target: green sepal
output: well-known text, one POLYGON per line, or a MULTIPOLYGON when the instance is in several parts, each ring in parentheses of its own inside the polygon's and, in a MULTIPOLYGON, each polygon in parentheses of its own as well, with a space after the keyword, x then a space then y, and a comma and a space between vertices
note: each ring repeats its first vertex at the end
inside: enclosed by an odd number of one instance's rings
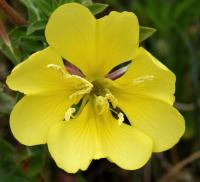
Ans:
POLYGON ((95 4, 92 4, 88 6, 87 6, 93 14, 94 15, 98 14, 104 11, 108 6, 107 4, 97 3, 93 3, 95 4))
POLYGON ((141 42, 147 39, 151 36, 152 36, 155 31, 156 33, 156 29, 149 27, 140 26, 139 38, 139 42, 141 42))

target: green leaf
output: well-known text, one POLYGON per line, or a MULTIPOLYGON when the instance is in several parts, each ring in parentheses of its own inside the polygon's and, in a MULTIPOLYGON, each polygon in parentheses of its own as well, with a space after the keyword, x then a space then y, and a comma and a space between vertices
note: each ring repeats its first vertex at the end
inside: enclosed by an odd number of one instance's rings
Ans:
POLYGON ((3 139, 0 138, 0 182, 2 178, 4 182, 36 182, 40 181, 40 178, 38 174, 39 174, 44 164, 44 148, 43 146, 39 146, 28 148, 28 155, 26 152, 26 157, 27 159, 27 155, 30 159, 28 169, 22 168, 19 157, 23 154, 21 153, 19 154, 8 142, 3 139))
POLYGON ((141 42, 145 40, 151 36, 152 36, 152 35, 156 30, 156 29, 148 27, 140 26, 139 41, 141 42))
POLYGON ((59 6, 59 3, 55 0, 54 1, 50 0, 19 0, 28 10, 28 16, 29 22, 33 22, 48 19, 51 14, 54 10, 55 8, 59 6))
POLYGON ((28 16, 29 22, 33 22, 39 20, 41 20, 41 17, 40 12, 38 8, 39 7, 36 7, 32 0, 19 0, 28 10, 28 16))
POLYGON ((35 181, 35 182, 37 181, 30 178, 30 179, 25 176, 21 170, 21 168, 17 162, 16 153, 16 152, 12 146, 7 142, 4 140, 0 138, 0 182, 2 178, 4 182, 31 182, 35 181))
POLYGON ((97 3, 93 3, 95 4, 92 4, 88 6, 87 6, 94 15, 98 14, 99 13, 100 13, 105 10, 108 6, 107 4, 97 3))
POLYGON ((47 20, 39 20, 41 21, 36 21, 30 24, 27 29, 27 35, 29 35, 35 32, 36 31, 40 30, 44 30, 45 26, 46 26, 47 20))
POLYGON ((42 49, 47 46, 46 43, 43 31, 39 31, 40 27, 37 24, 34 28, 32 24, 32 28, 29 28, 29 33, 32 33, 29 35, 27 35, 27 26, 23 26, 15 28, 10 32, 9 31, 9 36, 10 36, 13 49, 14 50, 9 49, 0 39, 0 48, 2 52, 13 64, 14 65, 16 65, 21 61, 27 58, 32 53, 42 49), (33 33, 30 31, 34 31, 33 33))
POLYGON ((75 2, 82 4, 86 6, 92 5, 93 4, 92 0, 56 0, 58 1, 54 0, 52 4, 54 5, 52 6, 57 6, 57 7, 63 4, 75 2))
POLYGON ((63 4, 68 3, 74 2, 76 0, 59 0, 55 1, 54 2, 55 6, 56 4, 57 1, 57 6, 57 7, 63 4))
POLYGON ((15 103, 15 98, 14 98, 7 94, 2 92, 1 90, 0 93, 0 112, 5 114, 9 114, 11 111, 15 103))
POLYGON ((20 61, 18 60, 20 60, 18 56, 17 56, 12 48, 13 47, 7 47, 4 43, 4 42, 0 40, 0 51, 11 61, 13 65, 17 65, 20 61))
POLYGON ((0 139, 0 153, 1 151, 0 160, 0 166, 1 166, 8 163, 13 164, 14 161, 16 160, 14 155, 13 155, 15 152, 14 148, 7 142, 1 138, 0 139))
POLYGON ((22 37, 27 37, 26 34, 26 26, 19 26, 21 27, 17 27, 13 29, 9 32, 9 36, 11 40, 12 48, 11 50, 9 47, 7 47, 0 39, 0 47, 1 51, 13 64, 14 65, 18 65, 16 64, 20 63, 21 59, 21 54, 19 50, 19 48, 21 45, 22 37))
POLYGON ((11 39, 12 46, 14 49, 19 47, 20 46, 22 37, 26 36, 26 31, 27 27, 25 26, 19 26, 21 27, 17 27, 13 29, 9 32, 9 36, 11 39))
POLYGON ((25 171, 27 177, 31 177, 35 176, 40 173, 43 168, 45 164, 45 159, 46 155, 44 154, 46 154, 45 147, 43 146, 36 146, 32 147, 28 147, 26 148, 25 157, 26 161, 25 159, 24 161, 27 165, 26 173, 25 171))
POLYGON ((47 17, 48 18, 51 14, 53 10, 52 3, 51 5, 51 0, 35 0, 37 1, 33 1, 33 2, 35 5, 40 11, 40 13, 44 15, 44 17, 47 17))
POLYGON ((4 179, 6 181, 11 181, 11 179, 14 174, 16 170, 16 159, 14 153, 15 152, 13 147, 8 143, 5 140, 1 139, 0 140, 0 179, 4 179))
POLYGON ((16 50, 14 49, 18 49, 18 48, 20 44, 20 36, 24 35, 25 32, 20 30, 23 27, 17 27, 19 28, 14 28, 10 33, 9 31, 9 36, 11 40, 11 46, 13 47, 10 47, 6 46, 4 42, 0 40, 0 49, 3 54, 14 64, 12 65, 17 65, 20 61, 20 57, 17 53, 16 55, 16 50))
POLYGON ((23 40, 21 44, 21 46, 23 50, 22 49, 23 53, 23 60, 27 58, 27 56, 28 56, 34 52, 36 52, 45 48, 46 46, 47 45, 43 44, 43 42, 38 41, 34 41, 30 39, 27 39, 27 38, 23 40))
POLYGON ((92 0, 75 0, 75 2, 78 2, 86 6, 92 5, 93 4, 92 0))

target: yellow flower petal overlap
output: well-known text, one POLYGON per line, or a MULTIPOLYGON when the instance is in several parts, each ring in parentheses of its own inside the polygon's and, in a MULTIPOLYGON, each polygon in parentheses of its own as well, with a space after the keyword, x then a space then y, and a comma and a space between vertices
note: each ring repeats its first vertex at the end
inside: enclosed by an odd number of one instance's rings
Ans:
POLYGON ((29 146, 47 143, 50 153, 59 167, 72 174, 79 170, 86 170, 93 159, 106 158, 124 169, 133 170, 142 167, 148 160, 153 152, 160 152, 169 149, 178 142, 185 130, 184 119, 178 111, 173 107, 175 87, 175 75, 167 68, 143 48, 139 47, 139 24, 136 16, 131 12, 112 12, 107 16, 97 19, 92 15, 88 8, 76 3, 69 3, 61 6, 53 12, 46 27, 45 34, 49 46, 45 49, 35 53, 26 60, 15 67, 7 79, 7 84, 11 89, 22 92, 26 95, 17 103, 12 112, 10 118, 11 131, 18 141, 29 146), (107 75, 114 67, 127 61, 131 61, 125 74, 115 80, 111 80, 107 75), (66 71, 63 58, 83 71, 83 75, 74 75, 66 71), (131 124, 126 124, 126 116, 131 124))
POLYGON ((124 76, 121 77, 115 81, 122 89, 125 88, 123 92, 130 93, 140 95, 144 95, 148 96, 152 98, 158 99, 173 105, 175 97, 174 98, 175 88, 175 84, 176 78, 174 74, 154 57, 143 48, 139 48, 139 52, 138 50, 136 57, 133 60, 124 76))
POLYGON ((73 173, 80 169, 85 170, 89 165, 92 159, 97 159, 106 157, 111 161, 117 164, 121 167, 125 169, 136 169, 143 166, 146 161, 150 158, 152 150, 152 140, 144 134, 140 132, 133 127, 123 124, 119 128, 118 124, 109 112, 105 112, 104 114, 97 117, 94 111, 92 103, 88 103, 85 107, 80 116, 70 122, 61 122, 56 125, 50 130, 47 142, 48 144, 49 150, 56 162, 58 166, 69 172, 73 173))

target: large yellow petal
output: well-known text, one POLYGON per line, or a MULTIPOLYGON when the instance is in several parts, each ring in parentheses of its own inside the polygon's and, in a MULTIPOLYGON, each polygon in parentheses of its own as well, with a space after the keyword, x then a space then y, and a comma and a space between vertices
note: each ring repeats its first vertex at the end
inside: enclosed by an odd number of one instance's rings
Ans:
POLYGON ((123 62, 125 62, 133 59, 134 55, 136 52, 138 48, 139 44, 139 25, 138 20, 134 13, 130 12, 124 12, 120 13, 114 11, 109 14, 109 15, 97 20, 97 37, 96 42, 97 40, 96 55, 96 68, 102 68, 95 71, 97 71, 96 75, 101 69, 103 75, 107 74, 112 68, 123 62))
POLYGON ((86 105, 84 109, 80 115, 75 119, 73 119, 67 122, 61 122, 52 128, 48 136, 48 146, 50 153, 56 162, 58 166, 68 172, 73 173, 77 172, 79 169, 83 170, 87 169, 92 159, 96 159, 104 157, 103 155, 99 138, 97 135, 96 118, 90 108, 86 105))
POLYGON ((102 148, 103 148, 107 158, 112 162, 116 164, 122 168, 128 170, 132 170, 137 169, 145 165, 146 163, 149 159, 151 155, 152 151, 152 140, 144 134, 135 128, 134 127, 123 124, 119 127, 117 120, 115 120, 112 116, 108 115, 105 119, 101 119, 98 124, 99 124, 100 132, 99 131, 102 144, 102 148))
POLYGON ((94 62, 94 52, 95 46, 94 48, 95 38, 95 30, 96 22, 95 18, 91 13, 88 8, 84 7, 84 6, 77 3, 69 3, 59 7, 59 8, 54 11, 50 18, 46 27, 45 33, 46 37, 48 43, 56 49, 56 51, 66 59, 78 67, 82 71, 87 75, 91 71, 90 66, 91 62, 94 62))
POLYGON ((179 141, 185 130, 184 119, 178 111, 169 104, 161 101, 144 96, 119 93, 115 96, 117 96, 119 103, 119 107, 124 111, 132 125, 140 131, 144 133, 151 138, 154 143, 153 150, 155 152, 160 152, 168 149, 175 145, 179 141))
POLYGON ((11 130, 13 134, 20 143, 27 145, 33 145, 42 144, 46 143, 47 135, 48 132, 51 126, 60 121, 64 118, 64 114, 67 108, 72 104, 72 100, 69 100, 66 96, 52 95, 50 96, 26 96, 19 101, 15 106, 12 112, 11 113, 10 120, 10 124, 11 130))
POLYGON ((159 99, 172 105, 174 101, 175 83, 176 78, 174 74, 154 57, 144 49, 142 48, 141 47, 137 54, 136 58, 133 59, 132 62, 129 67, 127 72, 121 77, 114 81, 119 84, 119 88, 117 89, 122 89, 122 92, 129 94, 144 95, 146 95, 153 98, 159 99))
POLYGON ((150 156, 152 151, 152 142, 149 138, 132 127, 122 124, 122 126, 119 126, 116 120, 108 112, 102 115, 96 115, 92 105, 89 102, 85 107, 80 116, 68 122, 62 122, 53 127, 49 133, 48 142, 49 151, 55 160, 58 166, 71 173, 75 173, 78 169, 86 170, 90 163, 92 159, 97 159, 101 158, 106 157, 113 162, 125 169, 134 169, 138 168, 142 166, 146 163, 150 156))
POLYGON ((25 61, 16 66, 9 76, 8 77, 6 82, 11 89, 19 91, 29 95, 32 94, 39 94, 49 92, 53 92, 57 91, 66 90, 70 87, 68 84, 69 80, 63 79, 63 75, 58 71, 56 71, 50 68, 47 68, 47 65, 52 64, 58 65, 59 66, 64 69, 64 66, 61 57, 56 54, 53 50, 53 49, 49 47, 32 55, 25 61))
POLYGON ((121 63, 129 60, 133 58, 133 55, 138 47, 139 43, 139 26, 137 18, 133 13, 127 12, 117 13, 119 12, 111 12, 109 15, 97 20, 95 18, 87 8, 79 4, 75 3, 70 3, 64 5, 60 7, 54 12, 50 18, 45 31, 47 42, 56 49, 56 51, 66 59, 76 65, 80 69, 81 69, 86 76, 91 79, 94 79, 101 76, 105 76, 111 69, 121 63))

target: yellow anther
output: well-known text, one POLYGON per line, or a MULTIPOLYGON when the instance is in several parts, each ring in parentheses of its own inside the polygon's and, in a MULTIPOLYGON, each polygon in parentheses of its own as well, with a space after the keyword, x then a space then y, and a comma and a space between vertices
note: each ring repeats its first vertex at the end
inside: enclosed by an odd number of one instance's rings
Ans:
POLYGON ((70 75, 69 77, 78 79, 83 83, 85 83, 83 84, 89 87, 93 88, 93 84, 88 81, 82 77, 77 75, 70 75))
POLYGON ((49 64, 48 66, 47 64, 47 68, 51 68, 53 69, 61 72, 65 78, 69 79, 70 78, 74 78, 80 80, 80 82, 82 83, 81 85, 81 89, 80 87, 78 91, 78 88, 77 91, 70 95, 69 98, 71 99, 75 97, 89 93, 90 93, 93 87, 93 86, 90 82, 83 78, 77 75, 73 75, 69 74, 66 72, 65 71, 61 66, 53 64, 49 64))
POLYGON ((51 68, 55 70, 60 71, 63 75, 67 76, 70 75, 66 73, 68 72, 65 72, 63 68, 61 66, 54 64, 49 64, 48 63, 47 68, 51 68))
POLYGON ((124 120, 124 114, 120 112, 119 112, 117 116, 118 116, 118 125, 121 126, 124 120))
POLYGON ((69 121, 70 119, 74 112, 75 114, 76 110, 77 109, 73 108, 70 107, 65 113, 65 117, 64 115, 65 121, 69 121))
POLYGON ((109 89, 105 89, 106 93, 107 92, 105 96, 106 99, 110 101, 113 107, 116 108, 118 104, 118 101, 115 97, 110 91, 109 89))
POLYGON ((109 93, 110 94, 106 94, 105 97, 105 98, 111 102, 113 107, 116 108, 118 104, 118 100, 113 96, 115 95, 113 95, 109 93))
POLYGON ((93 88, 93 84, 90 83, 90 82, 83 78, 77 75, 70 75, 71 78, 75 78, 80 80, 82 84, 83 84, 81 89, 75 92, 68 97, 71 99, 78 96, 86 94, 91 92, 93 88))
POLYGON ((70 95, 69 98, 71 99, 76 97, 82 95, 89 93, 91 92, 89 91, 93 90, 89 87, 85 87, 85 88, 77 91, 70 95))
POLYGON ((145 75, 147 76, 142 76, 137 78, 132 81, 137 84, 141 83, 145 81, 152 81, 154 79, 154 75, 145 75))

